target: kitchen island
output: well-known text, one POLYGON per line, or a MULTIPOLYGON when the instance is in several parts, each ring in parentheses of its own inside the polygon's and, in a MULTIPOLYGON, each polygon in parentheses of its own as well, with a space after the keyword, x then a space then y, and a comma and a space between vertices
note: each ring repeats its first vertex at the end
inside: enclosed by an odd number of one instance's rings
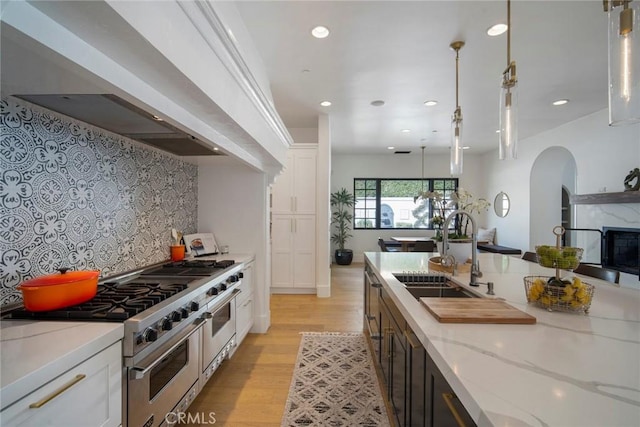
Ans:
POLYGON ((446 380, 472 419, 479 426, 640 426, 640 292, 596 279, 582 276, 584 281, 596 287, 588 315, 547 310, 527 304, 523 281, 524 276, 552 276, 555 271, 521 259, 500 254, 482 253, 478 255, 483 276, 480 281, 493 281, 495 296, 486 295, 487 286, 469 287, 469 273, 455 275, 452 280, 466 290, 487 298, 499 298, 538 319, 535 325, 465 324, 440 324, 404 287, 392 273, 429 272, 428 259, 436 254, 367 252, 364 257, 368 267, 380 279, 382 287, 446 380))

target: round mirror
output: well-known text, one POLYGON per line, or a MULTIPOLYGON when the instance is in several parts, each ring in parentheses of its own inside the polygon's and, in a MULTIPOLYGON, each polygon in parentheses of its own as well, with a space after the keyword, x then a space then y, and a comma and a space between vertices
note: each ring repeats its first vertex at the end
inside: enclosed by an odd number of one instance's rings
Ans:
POLYGON ((503 192, 501 192, 496 195, 494 202, 494 210, 497 216, 502 217, 506 217, 510 209, 510 200, 507 194, 503 192))

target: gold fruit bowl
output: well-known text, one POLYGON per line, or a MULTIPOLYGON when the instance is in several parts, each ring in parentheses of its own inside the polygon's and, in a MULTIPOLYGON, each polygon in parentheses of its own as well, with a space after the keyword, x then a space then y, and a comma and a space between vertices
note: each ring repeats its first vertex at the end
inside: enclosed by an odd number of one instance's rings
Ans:
POLYGON ((559 310, 560 311, 588 313, 594 292, 594 286, 587 283, 576 276, 569 280, 561 280, 554 277, 542 276, 524 276, 525 291, 528 303, 533 304, 541 308, 545 308, 549 311, 559 310))
POLYGON ((558 248, 553 246, 541 245, 536 247, 537 261, 541 266, 551 268, 557 268, 565 270, 572 270, 578 267, 583 254, 583 249, 575 247, 564 247, 558 248))

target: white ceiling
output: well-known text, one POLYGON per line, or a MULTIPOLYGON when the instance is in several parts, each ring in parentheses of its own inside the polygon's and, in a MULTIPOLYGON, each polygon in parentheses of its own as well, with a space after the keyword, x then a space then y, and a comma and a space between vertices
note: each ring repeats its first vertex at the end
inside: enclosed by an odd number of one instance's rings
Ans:
MULTIPOLYGON (((455 52, 448 46, 455 40, 465 41, 466 45, 460 52, 460 104, 464 118, 464 143, 474 154, 497 148, 498 98, 501 74, 506 66, 506 33, 497 37, 488 37, 485 30, 493 24, 506 21, 507 1, 478 1, 241 1, 236 4, 267 69, 276 108, 288 128, 315 128, 319 113, 330 114, 332 151, 343 153, 388 153, 387 146, 419 152, 421 144, 427 146, 427 152, 447 152, 450 138, 450 119, 455 107, 455 52), (315 39, 309 35, 315 25, 326 25, 332 32, 327 39, 315 39), (436 107, 424 107, 426 99, 440 101, 436 107), (385 100, 383 107, 369 105, 373 100, 385 100), (334 104, 325 108, 318 104, 328 99, 334 104), (410 129, 411 133, 401 133, 401 129, 410 129)), ((580 1, 514 1, 512 5, 512 59, 517 61, 519 84, 519 137, 523 139, 607 107, 607 16, 600 0, 580 1), (568 105, 554 108, 550 102, 562 98, 571 99, 568 105)))

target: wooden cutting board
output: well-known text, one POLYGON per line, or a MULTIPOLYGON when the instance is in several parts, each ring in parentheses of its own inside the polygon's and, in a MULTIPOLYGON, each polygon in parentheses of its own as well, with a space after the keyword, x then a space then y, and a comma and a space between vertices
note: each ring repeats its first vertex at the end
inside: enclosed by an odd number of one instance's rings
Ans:
POLYGON ((516 308, 501 300, 473 298, 438 298, 424 297, 419 300, 437 320, 442 323, 483 323, 506 324, 536 324, 536 318, 516 308))

